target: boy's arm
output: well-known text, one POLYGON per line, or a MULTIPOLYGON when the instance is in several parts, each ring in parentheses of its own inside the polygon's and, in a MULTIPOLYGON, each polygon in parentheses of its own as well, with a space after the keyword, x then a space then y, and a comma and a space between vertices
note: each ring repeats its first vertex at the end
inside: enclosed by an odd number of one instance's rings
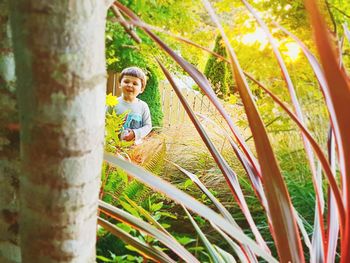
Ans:
POLYGON ((137 129, 133 129, 135 136, 135 141, 136 141, 143 138, 147 136, 152 129, 152 125, 150 111, 148 106, 145 102, 144 107, 144 111, 142 117, 143 126, 141 128, 137 129))

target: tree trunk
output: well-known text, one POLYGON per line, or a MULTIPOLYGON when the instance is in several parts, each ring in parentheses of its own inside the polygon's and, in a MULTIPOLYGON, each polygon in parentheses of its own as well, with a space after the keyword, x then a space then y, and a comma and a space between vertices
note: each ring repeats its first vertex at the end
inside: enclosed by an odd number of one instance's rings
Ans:
POLYGON ((20 212, 19 216, 22 259, 25 263, 56 262, 95 262, 96 223, 97 206, 103 148, 104 126, 104 111, 106 80, 104 46, 104 39, 106 7, 100 0, 83 0, 79 1, 57 0, 11 0, 11 17, 16 65, 21 132, 20 212))
POLYGON ((17 220, 18 210, 18 202, 17 198, 18 194, 19 152, 18 112, 16 102, 15 90, 14 86, 15 82, 15 67, 14 58, 11 45, 10 27, 8 11, 8 4, 7 0, 0 0, 0 262, 4 263, 6 262, 10 263, 20 262, 20 252, 18 236, 18 224, 17 220))

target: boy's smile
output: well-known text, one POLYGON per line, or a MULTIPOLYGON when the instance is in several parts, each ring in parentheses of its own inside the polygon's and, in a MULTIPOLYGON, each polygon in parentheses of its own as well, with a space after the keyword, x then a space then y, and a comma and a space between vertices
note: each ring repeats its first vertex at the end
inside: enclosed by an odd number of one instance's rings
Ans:
POLYGON ((136 98, 142 91, 142 84, 141 79, 132 76, 124 75, 122 79, 121 80, 121 87, 123 95, 123 99, 128 102, 133 102, 136 98))

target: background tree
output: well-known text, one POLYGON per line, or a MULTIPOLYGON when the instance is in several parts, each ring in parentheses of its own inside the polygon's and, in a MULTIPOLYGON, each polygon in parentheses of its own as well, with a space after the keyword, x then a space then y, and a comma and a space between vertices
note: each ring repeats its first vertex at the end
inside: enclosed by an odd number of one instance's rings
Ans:
POLYGON ((155 69, 151 68, 148 68, 148 74, 146 74, 150 77, 148 78, 146 88, 143 93, 138 96, 139 98, 147 103, 150 109, 151 113, 152 123, 153 127, 161 127, 163 123, 163 117, 164 115, 162 111, 161 98, 159 90, 159 81, 158 76, 155 69))
MULTIPOLYGON (((211 55, 209 58, 205 67, 204 73, 208 79, 211 83, 213 88, 217 95, 221 98, 225 98, 229 92, 228 88, 227 79, 228 72, 227 71, 227 63, 221 59, 215 56, 211 55)), ((219 34, 215 40, 215 45, 213 51, 221 56, 226 57, 226 49, 222 38, 219 34)))
POLYGON ((18 120, 18 112, 15 91, 15 65, 11 42, 10 30, 9 13, 7 0, 1 0, 0 3, 0 110, 0 196, 0 262, 20 262, 20 256, 18 226, 17 218, 18 212, 18 202, 17 198, 18 188, 19 160, 19 141, 18 120))
POLYGON ((11 2, 11 19, 16 67, 21 133, 20 217, 20 229, 22 262, 95 262, 96 220, 98 195, 103 148, 104 124, 104 111, 106 79, 104 49, 104 39, 106 8, 110 1, 89 0, 85 1, 35 1, 20 0, 11 2))

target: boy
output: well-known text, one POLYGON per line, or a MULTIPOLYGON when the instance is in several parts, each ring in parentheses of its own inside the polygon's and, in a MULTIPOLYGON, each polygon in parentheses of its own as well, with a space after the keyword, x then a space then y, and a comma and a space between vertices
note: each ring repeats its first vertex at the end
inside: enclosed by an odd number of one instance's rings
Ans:
POLYGON ((130 67, 124 69, 121 73, 119 80, 120 80, 120 86, 122 90, 122 95, 118 99, 118 104, 114 107, 114 111, 118 114, 127 113, 123 127, 124 129, 121 135, 121 139, 126 141, 130 141, 135 140, 135 144, 139 144, 145 136, 147 136, 152 129, 151 117, 149 108, 147 104, 141 100, 136 97, 145 90, 146 82, 146 75, 140 68, 136 67, 130 67))

